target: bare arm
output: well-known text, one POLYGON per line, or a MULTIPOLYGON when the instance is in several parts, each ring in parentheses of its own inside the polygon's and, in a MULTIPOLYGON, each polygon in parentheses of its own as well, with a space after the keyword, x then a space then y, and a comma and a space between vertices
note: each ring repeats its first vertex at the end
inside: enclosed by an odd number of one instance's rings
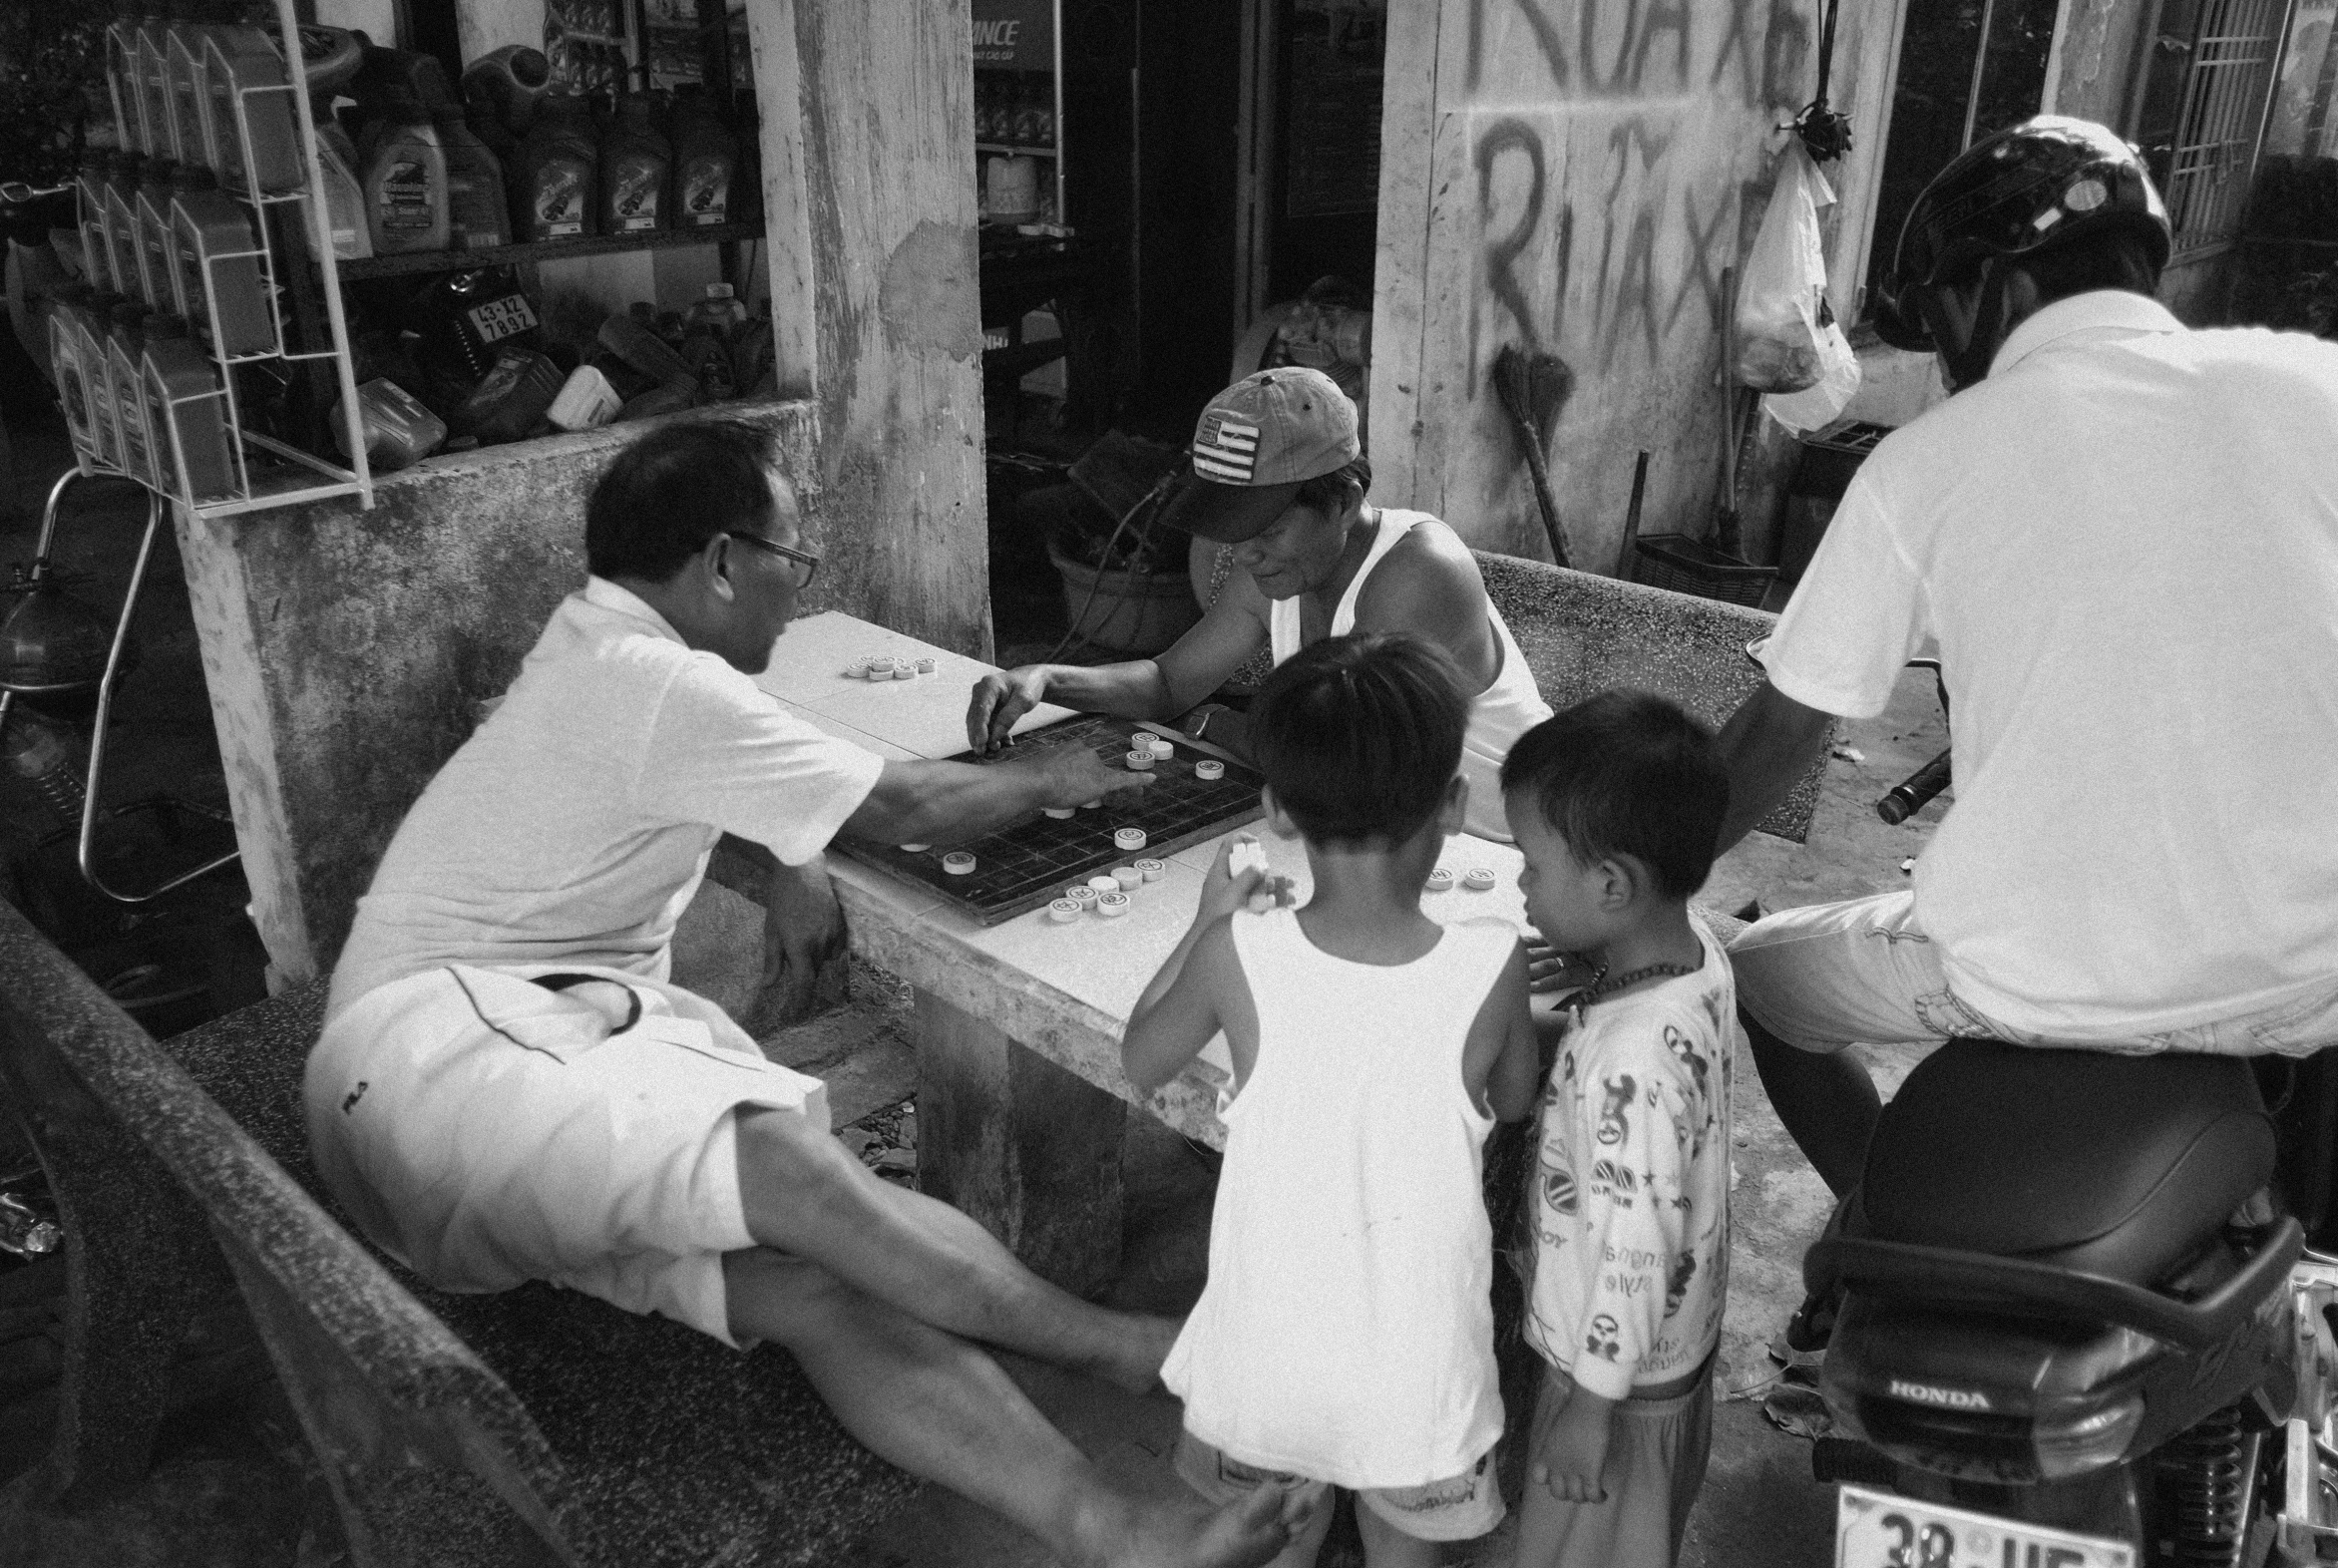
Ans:
POLYGON ((1539 1088, 1539 1055, 1528 986, 1528 960, 1523 942, 1515 947, 1502 975, 1487 995, 1473 1021, 1464 1050, 1464 1078, 1473 1103, 1504 1121, 1520 1120, 1532 1112, 1539 1088))
POLYGON ((1264 600, 1246 575, 1238 572, 1202 620, 1157 657, 1098 666, 1031 664, 986 676, 974 686, 968 713, 968 737, 973 748, 984 751, 1005 740, 1012 725, 1040 701, 1124 718, 1166 721, 1196 705, 1226 681, 1265 639, 1264 600))
POLYGON ((1086 746, 1065 746, 985 767, 949 761, 888 760, 875 788, 845 824, 847 832, 886 842, 947 842, 979 836, 1026 813, 1046 807, 1070 807, 1145 785, 1149 776, 1107 764, 1086 746))
POLYGON ((1834 716, 1789 698, 1766 680, 1746 699, 1726 723, 1718 740, 1729 774, 1729 806, 1719 838, 1717 854, 1732 848, 1781 804, 1820 754, 1830 733, 1834 716))
POLYGON ((1415 525, 1367 579, 1357 602, 1356 631, 1406 631, 1437 643, 1455 660, 1472 695, 1486 690, 1500 672, 1500 650, 1490 622, 1489 606, 1479 572, 1459 538, 1440 524, 1415 525))
POLYGON ((1251 836, 1241 835, 1223 841, 1203 886, 1192 925, 1138 999, 1123 1036, 1123 1071, 1136 1088, 1148 1093, 1175 1077, 1221 1029, 1227 1031, 1239 1081, 1246 1079, 1256 1054, 1257 1013, 1228 924, 1232 914, 1258 899, 1287 905, 1293 896, 1288 879, 1273 878, 1262 869, 1233 870, 1234 847, 1251 836))

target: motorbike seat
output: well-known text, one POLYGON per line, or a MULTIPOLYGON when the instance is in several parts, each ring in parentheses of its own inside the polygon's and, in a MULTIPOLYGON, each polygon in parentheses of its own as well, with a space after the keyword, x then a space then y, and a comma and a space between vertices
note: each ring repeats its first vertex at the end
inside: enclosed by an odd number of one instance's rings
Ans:
POLYGON ((1946 1043, 1916 1067, 1884 1109, 1868 1150, 1859 1194, 1860 1230, 1875 1239, 2014 1257, 2153 1287, 2197 1255, 2248 1198, 2266 1186, 2274 1169, 2275 1133, 2246 1060, 2186 1053, 2127 1055, 1959 1038, 1946 1043))

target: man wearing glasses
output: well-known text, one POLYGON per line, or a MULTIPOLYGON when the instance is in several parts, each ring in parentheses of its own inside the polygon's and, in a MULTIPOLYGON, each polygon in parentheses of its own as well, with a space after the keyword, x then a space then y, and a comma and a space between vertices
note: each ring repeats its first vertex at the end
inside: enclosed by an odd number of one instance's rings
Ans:
POLYGON ((1004 1347, 1142 1389, 1152 1385, 1178 1325, 1100 1310, 1043 1283, 960 1210, 880 1181, 831 1135, 822 1084, 771 1062, 717 1005, 669 982, 671 935, 723 831, 763 844, 833 911, 817 857, 841 828, 892 843, 973 836, 1041 806, 1071 806, 1144 782, 1079 748, 986 766, 883 758, 812 728, 754 685, 816 568, 767 432, 720 421, 659 427, 615 457, 586 507, 587 585, 560 604, 500 707, 442 768, 399 828, 364 899, 333 977, 325 1030, 308 1063, 305 1104, 319 1168, 365 1234, 443 1289, 486 1293, 538 1278, 682 1322, 742 1350, 769 1339, 792 1351, 843 1423, 876 1452, 1023 1524, 1068 1563, 1247 1566, 1271 1559, 1288 1538, 1276 1501, 1222 1511, 1143 1498, 1115 1485, 1041 1416, 980 1346, 1004 1347))

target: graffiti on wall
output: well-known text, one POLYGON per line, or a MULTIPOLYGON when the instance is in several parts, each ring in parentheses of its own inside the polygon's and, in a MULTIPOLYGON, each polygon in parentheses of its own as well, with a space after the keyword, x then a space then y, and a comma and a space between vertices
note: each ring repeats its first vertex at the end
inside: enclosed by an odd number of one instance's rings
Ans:
POLYGON ((1708 346, 1722 321, 1724 269, 1737 244, 1747 144, 1809 94, 1810 20, 1784 0, 1470 0, 1457 43, 1460 110, 1481 274, 1470 309, 1472 358, 1487 335, 1563 352, 1583 370, 1660 364, 1676 331, 1708 346))

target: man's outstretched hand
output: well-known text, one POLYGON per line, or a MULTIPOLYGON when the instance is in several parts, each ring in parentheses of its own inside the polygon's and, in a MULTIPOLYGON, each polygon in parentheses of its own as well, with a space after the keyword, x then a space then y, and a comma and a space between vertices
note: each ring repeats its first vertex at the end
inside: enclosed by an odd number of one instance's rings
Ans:
POLYGON ((984 754, 1008 742, 1013 725, 1045 698, 1047 683, 1044 666, 1030 665, 986 674, 974 687, 967 718, 967 731, 971 748, 984 754))
POLYGON ((1004 762, 998 766, 1037 774, 1045 806, 1057 808, 1082 806, 1114 794, 1143 789, 1153 780, 1149 773, 1131 770, 1118 762, 1105 762, 1090 746, 1060 745, 1004 762))

